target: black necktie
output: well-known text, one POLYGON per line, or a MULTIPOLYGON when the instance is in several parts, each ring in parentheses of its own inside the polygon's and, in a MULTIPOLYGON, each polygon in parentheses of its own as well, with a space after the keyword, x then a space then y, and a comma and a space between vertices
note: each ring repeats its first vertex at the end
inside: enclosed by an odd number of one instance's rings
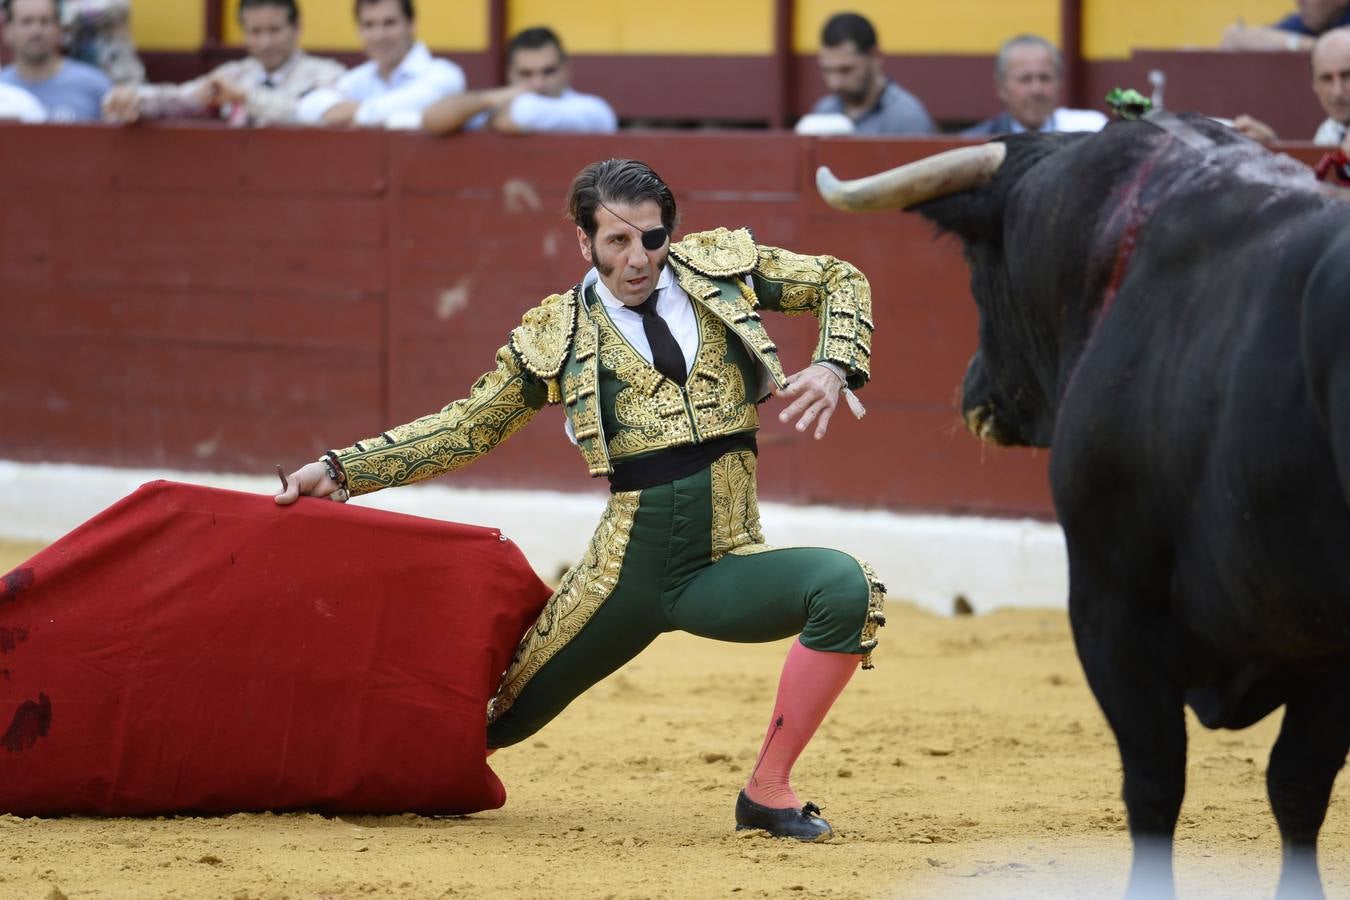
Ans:
POLYGON ((642 317, 644 330, 652 352, 653 363, 658 372, 681 386, 685 384, 687 376, 683 351, 673 336, 667 324, 657 312, 656 308, 659 289, 652 292, 643 303, 633 307, 642 317))

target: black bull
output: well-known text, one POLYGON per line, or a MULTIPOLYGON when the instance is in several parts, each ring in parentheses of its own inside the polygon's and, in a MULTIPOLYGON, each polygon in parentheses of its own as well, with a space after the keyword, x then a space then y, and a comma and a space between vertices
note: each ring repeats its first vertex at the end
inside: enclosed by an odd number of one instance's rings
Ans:
POLYGON ((995 152, 975 176, 929 175, 919 190, 893 189, 905 168, 844 186, 822 171, 821 192, 845 209, 909 206, 962 240, 980 315, 980 345, 964 377, 962 410, 971 431, 996 443, 1052 447, 1050 475, 1056 511, 1066 537, 1070 574, 1069 614, 1080 661, 1120 746, 1129 826, 1135 846, 1131 893, 1172 893, 1172 841, 1185 787, 1187 703, 1209 728, 1243 728, 1284 705, 1284 722, 1268 763, 1267 789, 1284 845, 1280 894, 1321 895, 1315 843, 1350 742, 1350 202, 1318 184, 1304 166, 1268 152, 1209 119, 1114 123, 1097 136, 1022 135, 960 152, 995 152))

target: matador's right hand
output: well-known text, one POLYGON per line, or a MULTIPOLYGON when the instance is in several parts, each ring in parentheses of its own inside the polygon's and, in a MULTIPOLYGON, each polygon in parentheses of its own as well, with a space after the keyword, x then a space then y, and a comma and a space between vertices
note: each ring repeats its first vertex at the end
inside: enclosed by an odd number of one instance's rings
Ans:
POLYGON ((273 496, 277 505, 291 505, 301 496, 330 497, 341 488, 328 474, 323 462, 311 462, 292 473, 286 480, 287 484, 284 490, 273 496))

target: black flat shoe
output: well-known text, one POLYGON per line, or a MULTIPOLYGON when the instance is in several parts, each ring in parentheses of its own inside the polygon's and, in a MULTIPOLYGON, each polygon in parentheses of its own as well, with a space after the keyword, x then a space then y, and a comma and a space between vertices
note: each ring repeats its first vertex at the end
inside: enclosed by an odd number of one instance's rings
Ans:
POLYGON ((832 828, 826 820, 819 815, 820 809, 813 803, 808 802, 802 808, 769 808, 751 801, 743 789, 738 796, 735 809, 736 830, 757 829, 767 831, 770 835, 812 842, 829 840, 833 835, 832 828))

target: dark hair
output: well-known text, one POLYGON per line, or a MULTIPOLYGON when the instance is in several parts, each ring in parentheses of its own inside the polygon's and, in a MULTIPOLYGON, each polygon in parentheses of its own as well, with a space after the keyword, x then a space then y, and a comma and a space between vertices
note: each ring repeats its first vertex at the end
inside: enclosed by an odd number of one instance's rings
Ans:
POLYGON ((868 19, 856 13, 847 12, 834 15, 824 25, 821 35, 822 46, 836 47, 850 41, 854 43, 860 52, 867 53, 873 50, 877 45, 877 36, 874 28, 868 19))
POLYGON ((299 11, 296 0, 240 0, 238 11, 239 22, 243 22, 243 15, 246 10, 264 7, 277 7, 283 9, 287 14, 289 23, 293 25, 297 24, 299 20, 299 11))
POLYGON ((514 36, 507 45, 506 57, 509 63, 517 50, 525 49, 529 50, 552 46, 557 47, 560 57, 566 59, 566 53, 559 38, 554 31, 546 27, 532 27, 521 31, 514 36))
MULTIPOLYGON (((0 0, 0 13, 2 13, 4 21, 9 22, 12 16, 12 12, 11 8, 13 0, 0 0)), ((51 0, 54 8, 58 21, 61 16, 61 4, 62 0, 51 0)))
POLYGON ((655 171, 643 162, 629 159, 611 159, 593 163, 583 168, 573 180, 568 196, 567 211, 569 218, 593 239, 597 230, 596 213, 601 201, 610 204, 638 204, 652 200, 660 206, 662 223, 672 235, 678 222, 676 203, 672 191, 655 171))
MULTIPOLYGON (((404 15, 410 22, 415 21, 416 16, 414 7, 413 0, 399 0, 400 6, 404 15)), ((362 8, 366 6, 381 2, 381 0, 355 0, 353 10, 354 18, 358 19, 362 8)))

